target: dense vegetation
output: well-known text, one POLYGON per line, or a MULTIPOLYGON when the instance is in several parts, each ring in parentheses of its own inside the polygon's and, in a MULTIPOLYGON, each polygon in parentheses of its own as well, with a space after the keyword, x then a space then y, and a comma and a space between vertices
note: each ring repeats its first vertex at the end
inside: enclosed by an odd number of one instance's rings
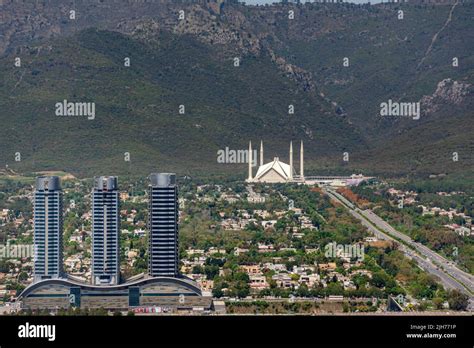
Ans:
MULTIPOLYGON (((16 170, 59 169, 90 177, 101 172, 145 174, 158 168, 194 175, 210 171, 222 173, 244 173, 243 165, 216 163, 216 151, 223 148, 246 149, 248 139, 265 141, 267 159, 275 155, 286 155, 289 140, 304 139, 308 171, 352 172, 358 170, 387 174, 415 174, 467 172, 473 168, 472 146, 472 98, 468 89, 464 98, 444 91, 448 99, 434 100, 435 111, 416 122, 412 120, 380 119, 379 104, 389 99, 415 102, 425 95, 432 95, 441 80, 450 78, 467 86, 472 84, 472 16, 474 7, 473 3, 462 3, 455 9, 451 23, 441 32, 427 57, 425 51, 446 20, 451 6, 397 4, 365 5, 343 4, 294 4, 254 7, 228 3, 218 15, 205 6, 187 20, 188 30, 163 20, 158 29, 149 29, 146 16, 136 22, 127 17, 143 6, 153 6, 145 2, 116 17, 115 8, 104 14, 106 30, 98 29, 97 15, 87 17, 87 23, 80 21, 77 30, 64 20, 60 24, 64 32, 42 41, 19 39, 17 50, 12 46, 0 60, 0 163, 16 170), (96 119, 87 121, 85 117, 55 117, 55 104, 66 99, 73 102, 96 102, 96 119), (452 54, 460 59, 459 67, 452 68, 452 54), (11 64, 18 55, 22 60, 21 69, 11 64), (289 9, 295 10, 296 18, 290 22, 287 15, 289 9), (342 152, 350 152, 350 162, 342 162, 342 152), (131 67, 124 67, 124 57, 131 57, 131 67), (289 104, 295 105, 295 115, 288 115, 289 104), (344 56, 350 59, 349 67, 341 66, 344 56), (113 22, 121 18, 128 31, 113 22), (209 32, 198 31, 201 25, 209 25, 209 32), (15 152, 21 152, 21 162, 15 162, 15 152), (235 41, 226 41, 225 35, 235 35, 235 41), (404 11, 403 21, 397 18, 399 9, 404 11), (453 152, 459 153, 459 161, 452 161, 453 152), (240 58, 240 67, 233 66, 235 57, 240 58), (185 105, 185 114, 179 114, 179 105, 185 105), (125 152, 130 153, 130 162, 124 161, 125 152), (220 27, 224 34, 215 34, 220 27)), ((171 14, 156 13, 164 18, 171 17, 175 8, 183 5, 169 5, 171 14)), ((5 28, 19 24, 13 21, 5 23, 5 28)), ((23 31, 17 28, 13 37, 23 31)))

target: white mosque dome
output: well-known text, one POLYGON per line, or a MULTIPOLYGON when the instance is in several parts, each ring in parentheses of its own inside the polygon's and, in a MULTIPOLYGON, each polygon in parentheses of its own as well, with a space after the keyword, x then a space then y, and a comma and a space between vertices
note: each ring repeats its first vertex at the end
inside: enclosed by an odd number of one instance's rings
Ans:
POLYGON ((255 176, 254 180, 258 180, 263 179, 273 171, 275 173, 280 176, 284 180, 291 180, 290 169, 290 165, 287 164, 280 161, 278 157, 275 157, 273 161, 260 166, 255 176))

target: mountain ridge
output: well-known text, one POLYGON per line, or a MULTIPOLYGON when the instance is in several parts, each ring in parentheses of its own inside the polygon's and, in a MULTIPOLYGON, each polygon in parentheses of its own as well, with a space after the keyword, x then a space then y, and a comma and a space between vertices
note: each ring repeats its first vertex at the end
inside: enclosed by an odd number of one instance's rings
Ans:
POLYGON ((236 149, 246 149, 248 140, 264 139, 270 155, 286 155, 289 140, 305 140, 308 168, 316 171, 326 169, 424 175, 432 172, 467 171, 473 169, 472 142, 465 134, 472 130, 473 47, 465 44, 474 40, 469 20, 474 12, 473 4, 462 3, 453 11, 453 18, 440 34, 420 69, 415 67, 426 51, 425 47, 444 22, 452 6, 326 4, 250 6, 230 2, 203 4, 178 4, 165 1, 138 4, 134 7, 95 3, 89 13, 82 0, 76 3, 78 19, 73 26, 65 20, 69 6, 50 1, 38 6, 29 37, 18 15, 32 12, 32 7, 11 9, 5 2, 0 34, 4 37, 14 29, 20 34, 10 34, 8 44, 2 44, 0 99, 0 122, 10 125, 0 134, 3 141, 0 161, 22 170, 61 169, 87 176, 101 167, 119 172, 144 172, 155 166, 150 161, 178 171, 195 170, 233 173, 237 165, 218 165, 215 158, 217 150, 230 146, 236 149), (52 117, 52 103, 64 100, 95 100, 105 118, 87 125, 67 124, 52 117), (382 119, 378 114, 379 104, 389 98, 422 102, 428 107, 419 123, 404 119, 382 119), (25 124, 56 128, 62 135, 73 129, 94 140, 96 147, 82 144, 82 151, 76 145, 81 142, 75 135, 52 141, 46 132, 26 127, 31 132, 22 136, 18 117, 25 124), (459 52, 460 68, 449 68, 449 51, 459 52), (22 148, 25 155, 20 163, 11 162, 16 148, 22 148), (132 154, 132 164, 119 162, 128 147, 132 154), (67 153, 48 160, 46 153, 56 152, 57 145, 67 153), (453 164, 450 157, 455 150, 463 154, 461 163, 453 164), (13 68, 10 62, 19 56, 24 60, 21 68, 13 68), (403 8, 406 21, 402 27, 395 16, 403 8), (441 125, 453 131, 435 139, 441 125), (342 68, 343 56, 349 56, 351 69, 342 68), (186 105, 186 117, 179 117, 178 105, 186 105), (124 57, 131 57, 131 68, 122 67, 124 57), (453 86, 463 86, 461 96, 455 97, 453 86), (351 154, 349 163, 342 161, 343 151, 351 154), (289 10, 294 11, 297 20, 288 21, 289 10), (289 104, 295 105, 295 115, 288 115, 289 104), (451 81, 445 89, 437 91, 443 81, 451 81), (180 9, 184 10, 185 20, 178 19, 180 9), (233 67, 235 57, 239 59, 240 67, 233 67), (413 58, 404 53, 415 51, 413 58))

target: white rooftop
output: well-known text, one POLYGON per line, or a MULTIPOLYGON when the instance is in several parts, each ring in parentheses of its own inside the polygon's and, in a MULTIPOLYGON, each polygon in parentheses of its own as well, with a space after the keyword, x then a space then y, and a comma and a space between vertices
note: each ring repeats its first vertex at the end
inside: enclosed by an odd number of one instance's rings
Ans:
POLYGON ((255 176, 255 179, 258 180, 272 169, 276 171, 285 180, 290 178, 290 165, 287 164, 280 161, 278 157, 275 157, 273 161, 260 166, 255 176))

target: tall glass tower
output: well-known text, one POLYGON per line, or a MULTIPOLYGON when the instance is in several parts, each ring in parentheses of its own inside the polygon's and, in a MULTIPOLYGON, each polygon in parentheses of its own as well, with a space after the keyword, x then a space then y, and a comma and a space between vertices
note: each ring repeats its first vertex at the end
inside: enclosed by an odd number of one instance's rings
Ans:
POLYGON ((63 214, 62 191, 60 185, 60 179, 56 176, 42 176, 36 178, 34 198, 34 282, 45 279, 60 278, 63 273, 63 214))
POLYGON ((117 183, 117 177, 111 177, 102 176, 94 178, 94 185, 92 193, 92 283, 96 285, 115 285, 119 283, 120 270, 119 255, 119 236, 120 226, 119 203, 119 195, 117 183))
POLYGON ((154 173, 150 175, 149 196, 149 258, 148 265, 149 275, 154 277, 161 276, 178 277, 178 195, 176 181, 176 175, 169 173, 154 173))

